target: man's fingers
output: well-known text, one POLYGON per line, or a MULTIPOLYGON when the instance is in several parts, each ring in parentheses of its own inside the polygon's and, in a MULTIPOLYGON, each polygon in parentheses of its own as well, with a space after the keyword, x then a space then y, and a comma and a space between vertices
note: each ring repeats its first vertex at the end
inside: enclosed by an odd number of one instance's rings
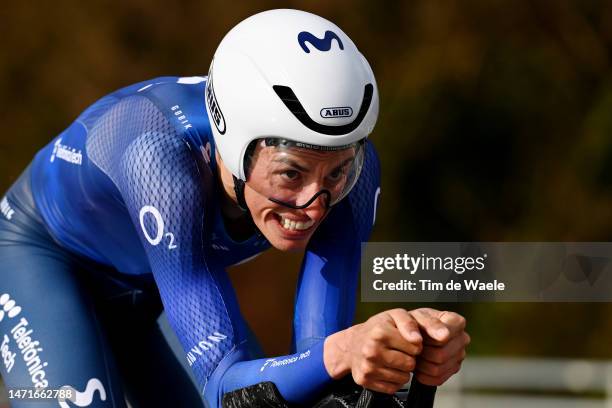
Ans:
POLYGON ((448 311, 442 311, 438 317, 442 323, 446 325, 450 332, 450 336, 451 338, 456 336, 465 330, 466 326, 466 319, 462 316, 454 312, 448 311))
POLYGON ((448 373, 442 377, 436 377, 428 375, 423 373, 417 372, 415 373, 415 377, 421 384, 433 386, 439 386, 443 384, 454 374, 459 371, 460 367, 456 367, 456 371, 448 373))
POLYGON ((397 370, 405 372, 412 372, 415 368, 416 359, 406 354, 396 350, 386 350, 381 357, 382 364, 388 368, 397 370))
POLYGON ((400 385, 400 386, 409 382, 410 381, 411 373, 382 367, 377 370, 376 375, 376 380, 380 380, 400 385))
POLYGON ((388 311, 389 316, 390 315, 403 338, 412 343, 421 343, 423 339, 419 329, 419 325, 415 318, 407 311, 403 309, 393 309, 388 311))
POLYGON ((377 381, 367 385, 366 388, 370 390, 387 394, 393 394, 401 389, 401 385, 393 383, 381 381, 377 381))
POLYGON ((453 358, 453 356, 461 354, 465 358, 465 348, 470 342, 469 334, 465 333, 452 339, 448 343, 443 346, 432 345, 426 345, 423 350, 420 356, 420 360, 426 360, 436 364, 440 364, 448 360, 453 358))
POLYGON ((377 330, 371 333, 370 337, 371 337, 370 341, 364 343, 362 352, 365 357, 369 359, 374 359, 380 357, 380 345, 382 344, 387 351, 396 350, 406 355, 415 356, 421 353, 422 349, 422 342, 420 341, 415 344, 405 339, 394 327, 393 330, 377 330))
POLYGON ((411 311, 410 314, 430 338, 441 342, 445 342, 451 337, 451 333, 448 327, 440 320, 439 315, 443 313, 429 308, 422 308, 411 311))
POLYGON ((421 360, 416 371, 419 373, 427 375, 433 377, 441 377, 445 375, 453 369, 459 366, 461 362, 455 361, 448 361, 443 364, 433 364, 429 362, 421 360))

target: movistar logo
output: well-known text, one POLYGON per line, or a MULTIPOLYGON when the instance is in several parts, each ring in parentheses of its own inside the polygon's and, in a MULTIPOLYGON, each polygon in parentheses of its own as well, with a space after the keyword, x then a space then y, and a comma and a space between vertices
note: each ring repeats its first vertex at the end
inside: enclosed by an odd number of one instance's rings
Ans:
MULTIPOLYGON (((107 395, 103 383, 97 378, 90 378, 86 385, 85 391, 79 391, 70 385, 65 385, 59 389, 67 391, 71 398, 66 398, 72 402, 72 404, 68 404, 65 400, 58 398, 58 403, 61 408, 69 408, 74 405, 80 407, 87 407, 94 403, 94 397, 96 392, 98 392, 100 401, 106 401, 107 395)), ((95 405, 98 405, 96 400, 95 405)))
POLYGON ((211 116, 216 127, 220 134, 224 134, 226 130, 226 124, 215 95, 214 90, 212 76, 212 68, 210 75, 209 73, 206 89, 206 102, 211 116))
POLYGON ((313 46, 320 51, 330 51, 332 44, 332 42, 335 38, 341 51, 344 49, 343 44, 337 34, 331 31, 327 30, 324 35, 322 39, 318 38, 310 32, 303 31, 298 34, 298 42, 305 53, 310 53, 310 50, 306 43, 309 43, 313 46))
POLYGON ((349 107, 330 107, 321 109, 320 114, 321 117, 326 118, 349 117, 353 115, 353 110, 349 107))

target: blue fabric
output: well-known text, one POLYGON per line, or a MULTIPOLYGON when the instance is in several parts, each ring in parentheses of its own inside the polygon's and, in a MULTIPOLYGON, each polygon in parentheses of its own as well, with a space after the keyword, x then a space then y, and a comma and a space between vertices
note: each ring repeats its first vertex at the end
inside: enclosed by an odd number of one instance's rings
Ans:
MULTIPOLYGON (((156 320, 162 309, 155 284, 150 275, 133 276, 119 273, 114 269, 77 256, 61 247, 50 236, 32 198, 29 173, 27 168, 3 199, 8 216, 0 215, 0 325, 1 375, 5 386, 14 390, 48 386, 52 390, 71 385, 79 397, 80 405, 92 408, 126 408, 125 397, 129 399, 131 407, 199 407, 203 405, 202 398, 164 339, 156 320)), ((16 408, 41 407, 59 407, 56 399, 32 401, 13 399, 10 406, 16 408)))
POLYGON ((296 296, 292 355, 266 359, 256 353, 225 270, 228 266, 249 258, 268 248, 269 244, 259 232, 243 242, 234 242, 225 231, 217 202, 218 190, 214 146, 204 104, 205 78, 164 77, 126 87, 96 102, 63 132, 37 154, 32 166, 32 185, 35 202, 51 235, 66 250, 129 275, 142 275, 152 273, 171 326, 177 334, 207 402, 212 407, 218 406, 223 393, 263 381, 274 381, 287 401, 304 403, 331 381, 323 365, 323 341, 326 336, 351 325, 354 313, 361 241, 367 241, 372 227, 379 186, 379 162, 373 147, 368 141, 364 168, 357 185, 347 198, 333 208, 309 244, 303 262, 296 296))

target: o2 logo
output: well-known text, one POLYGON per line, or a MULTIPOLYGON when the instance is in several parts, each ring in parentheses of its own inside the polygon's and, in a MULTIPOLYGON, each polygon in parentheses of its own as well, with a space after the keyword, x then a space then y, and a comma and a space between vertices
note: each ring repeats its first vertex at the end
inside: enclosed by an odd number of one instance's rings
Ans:
POLYGON ((156 246, 160 244, 165 237, 168 241, 168 249, 171 250, 177 248, 177 245, 174 243, 175 239, 173 232, 165 232, 165 225, 161 214, 158 209, 153 206, 148 205, 141 208, 139 214, 139 220, 144 236, 151 245, 156 246), (154 237, 151 236, 144 224, 144 219, 147 214, 151 215, 155 221, 156 229, 156 233, 154 237))

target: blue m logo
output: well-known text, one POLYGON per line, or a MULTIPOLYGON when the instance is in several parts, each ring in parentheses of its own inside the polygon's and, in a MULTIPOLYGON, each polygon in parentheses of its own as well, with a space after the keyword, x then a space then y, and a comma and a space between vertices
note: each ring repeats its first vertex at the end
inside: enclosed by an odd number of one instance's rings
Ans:
POLYGON ((313 46, 320 51, 330 51, 332 44, 332 40, 336 40, 341 50, 344 50, 343 44, 338 35, 333 32, 328 30, 322 39, 317 38, 316 36, 309 32, 303 31, 298 34, 298 42, 302 48, 306 53, 310 53, 310 48, 305 44, 308 42, 313 46))

